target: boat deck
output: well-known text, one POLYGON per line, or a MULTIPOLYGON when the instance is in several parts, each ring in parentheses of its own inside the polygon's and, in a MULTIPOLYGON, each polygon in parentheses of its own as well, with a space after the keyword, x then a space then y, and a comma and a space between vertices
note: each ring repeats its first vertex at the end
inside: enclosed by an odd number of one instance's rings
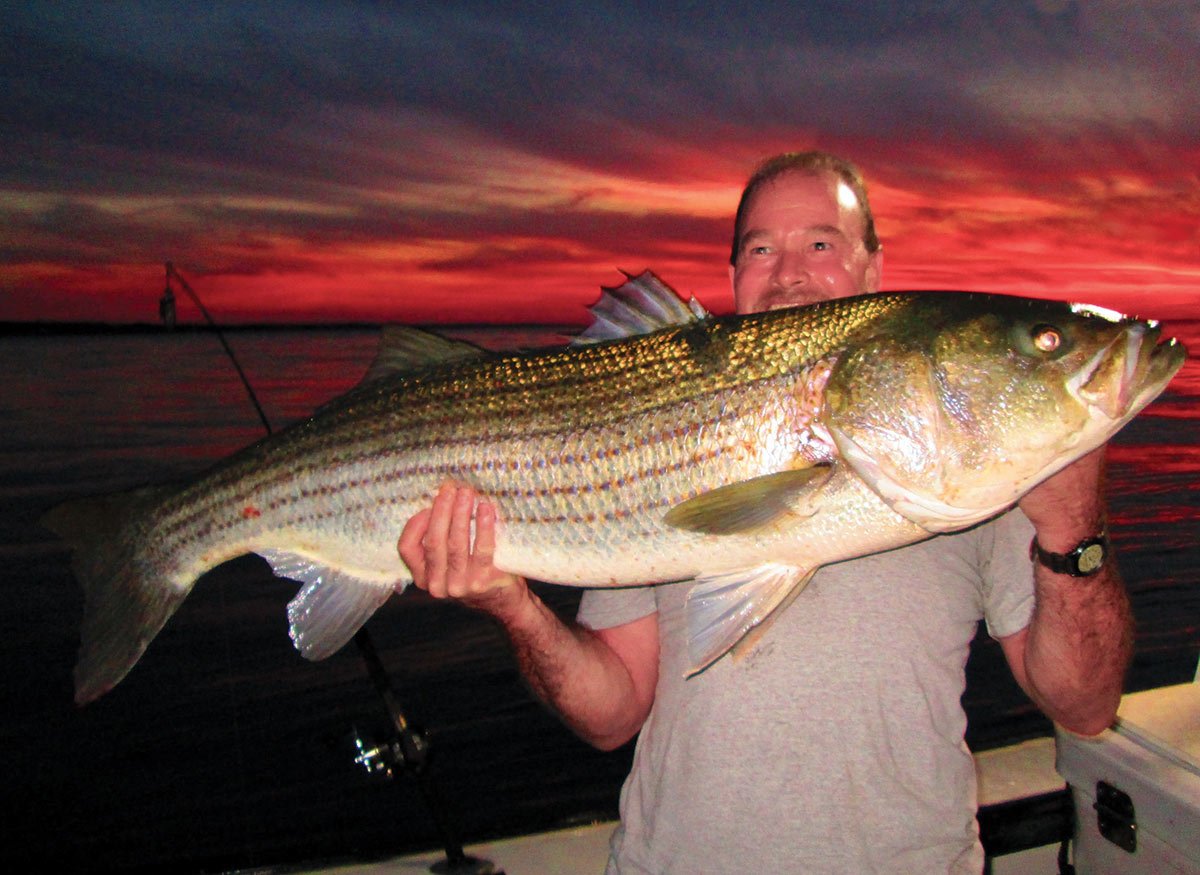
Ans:
MULTIPOLYGON (((565 873, 603 873, 608 851, 608 840, 615 823, 604 822, 545 833, 518 837, 471 846, 465 849, 469 856, 491 861, 498 871, 513 875, 558 875, 565 873)), ((980 810, 1027 800, 1058 800, 1057 794, 1065 794, 1065 781, 1054 771, 1055 745, 1053 738, 1041 738, 976 754, 980 810)), ((297 870, 306 875, 399 875, 429 871, 446 857, 442 851, 430 851, 380 861, 352 863, 297 870)), ((994 875, 1023 875, 1030 872, 1057 872, 1058 843, 1054 843, 994 857, 991 870, 994 875)))
MULTIPOLYGON (((1057 872, 1060 844, 1074 833, 1073 804, 1064 778, 1056 770, 1056 739, 1044 737, 976 754, 980 831, 985 850, 989 854, 987 875, 1026 875, 1031 872, 1057 872)), ((524 836, 468 847, 466 854, 495 864, 493 871, 513 875, 546 875, 562 873, 601 873, 604 869, 613 822, 604 822, 546 833, 524 836)), ((1149 739, 1148 745, 1170 759, 1180 738, 1189 752, 1187 769, 1196 772, 1194 753, 1200 749, 1200 734, 1194 716, 1200 707, 1196 684, 1200 682, 1200 669, 1195 682, 1153 689, 1125 695, 1119 712, 1120 722, 1136 735, 1149 739)), ((335 864, 290 870, 318 875, 397 875, 401 873, 444 872, 445 855, 439 850, 378 861, 335 864)), ((1100 745, 1110 730, 1093 740, 1100 745)))

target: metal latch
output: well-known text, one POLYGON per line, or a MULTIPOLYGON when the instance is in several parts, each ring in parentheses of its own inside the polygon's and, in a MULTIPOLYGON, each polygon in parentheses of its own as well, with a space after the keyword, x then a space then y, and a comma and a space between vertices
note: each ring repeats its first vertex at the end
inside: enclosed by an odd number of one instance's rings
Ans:
POLYGON ((1135 811, 1133 801, 1128 794, 1103 781, 1098 781, 1096 787, 1096 800, 1093 807, 1097 812, 1097 824, 1099 833, 1111 842, 1129 853, 1134 853, 1137 848, 1137 828, 1135 811))

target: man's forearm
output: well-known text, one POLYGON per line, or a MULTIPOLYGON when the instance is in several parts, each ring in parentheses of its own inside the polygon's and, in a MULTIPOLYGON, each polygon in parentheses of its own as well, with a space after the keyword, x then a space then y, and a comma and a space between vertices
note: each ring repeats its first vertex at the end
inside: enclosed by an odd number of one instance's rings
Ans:
POLYGON ((521 672, 537 697, 558 714, 565 724, 584 740, 601 749, 612 749, 627 741, 640 729, 648 708, 637 694, 630 673, 617 654, 594 633, 574 623, 564 622, 540 599, 531 593, 517 610, 498 618, 512 645, 521 672))
POLYGON ((1068 729, 1089 736, 1105 729, 1115 716, 1132 651, 1133 629, 1129 600, 1111 555, 1105 568, 1092 577, 1080 578, 1057 574, 1035 563, 1036 606, 1026 642, 1025 662, 1029 692, 1047 715, 1068 729))
MULTIPOLYGON (((1097 734, 1112 722, 1118 705, 1132 650, 1132 620, 1128 598, 1113 555, 1109 555, 1100 571, 1086 578, 1057 573, 1038 561, 1033 561, 1036 605, 1022 648, 1023 686, 1048 716, 1070 730, 1084 734, 1097 734)), ((1104 448, 1098 448, 1075 461, 1027 494, 1019 504, 1036 529, 1038 544, 1048 552, 1062 554, 1073 550, 1081 541, 1103 531, 1107 516, 1104 501, 1104 448)))

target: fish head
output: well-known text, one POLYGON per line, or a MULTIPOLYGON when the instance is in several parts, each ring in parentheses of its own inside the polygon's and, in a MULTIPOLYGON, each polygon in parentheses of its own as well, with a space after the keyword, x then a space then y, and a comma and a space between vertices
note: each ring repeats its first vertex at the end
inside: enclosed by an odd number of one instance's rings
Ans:
POLYGON ((994 516, 1014 504, 1030 488, 1111 437, 1164 389, 1186 358, 1186 349, 1174 340, 1161 342, 1158 323, 1129 317, 1098 307, 1032 299, 967 293, 909 293, 906 301, 840 354, 826 384, 822 421, 839 455, 894 510, 932 532, 953 531, 994 516))

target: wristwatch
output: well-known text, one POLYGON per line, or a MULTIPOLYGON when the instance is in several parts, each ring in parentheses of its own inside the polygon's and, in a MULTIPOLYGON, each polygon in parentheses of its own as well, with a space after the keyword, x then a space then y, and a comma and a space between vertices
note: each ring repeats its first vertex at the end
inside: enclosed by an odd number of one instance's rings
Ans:
POLYGON ((1083 540, 1069 553, 1063 554, 1046 551, 1039 545, 1035 535, 1030 545, 1030 558, 1040 563, 1051 571, 1077 577, 1086 577, 1094 575, 1104 566, 1109 554, 1109 542, 1105 531, 1097 535, 1083 540))

